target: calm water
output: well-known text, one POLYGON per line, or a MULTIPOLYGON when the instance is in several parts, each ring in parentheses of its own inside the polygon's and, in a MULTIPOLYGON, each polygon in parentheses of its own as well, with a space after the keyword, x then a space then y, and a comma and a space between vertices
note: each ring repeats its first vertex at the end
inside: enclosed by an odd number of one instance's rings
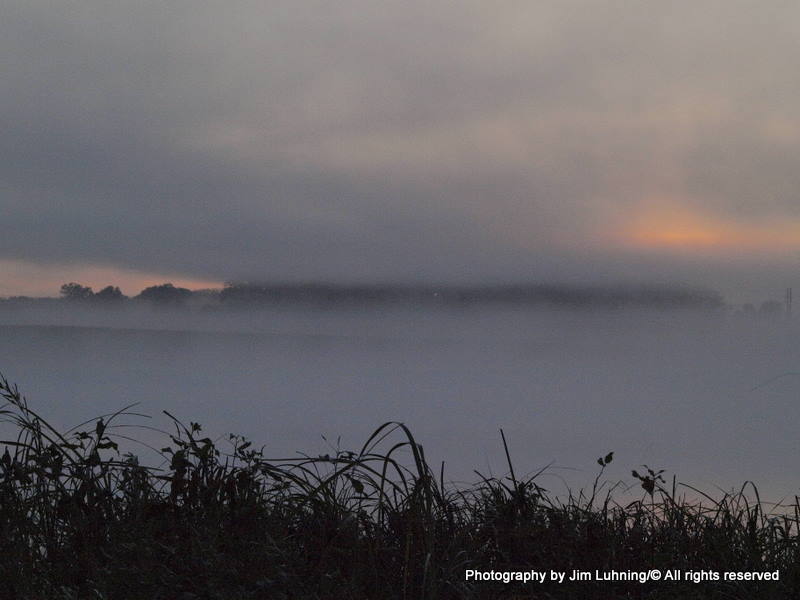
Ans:
MULTIPOLYGON (((799 455, 800 376, 787 375, 753 390, 776 376, 800 370, 800 348, 795 330, 785 322, 746 321, 681 313, 609 313, 601 314, 494 311, 396 311, 384 312, 301 311, 240 316, 140 315, 4 315, 0 331, 0 370, 25 392, 31 406, 65 427, 134 402, 161 427, 169 425, 162 408, 187 421, 199 421, 211 436, 237 432, 265 445, 268 456, 287 456, 299 451, 325 454, 340 435, 343 448, 358 447, 381 422, 399 419, 410 426, 433 462, 444 460, 451 479, 473 481, 472 469, 503 473, 504 463, 498 430, 504 427, 518 471, 533 471, 553 462, 541 481, 548 488, 591 483, 597 456, 615 450, 610 476, 630 481, 630 469, 645 463, 705 489, 729 489, 749 479, 756 481, 771 501, 800 491, 800 477, 795 467, 799 455)), ((152 434, 132 433, 149 440, 152 434)))

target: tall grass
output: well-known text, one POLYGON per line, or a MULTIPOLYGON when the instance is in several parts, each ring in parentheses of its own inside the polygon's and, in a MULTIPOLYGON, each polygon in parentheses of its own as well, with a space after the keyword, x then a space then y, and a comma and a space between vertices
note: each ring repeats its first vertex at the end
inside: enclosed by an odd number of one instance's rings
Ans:
POLYGON ((791 598, 800 590, 798 539, 800 505, 774 515, 761 504, 754 486, 717 498, 665 481, 657 470, 634 474, 642 488, 638 499, 622 503, 601 479, 612 454, 599 459, 599 472, 590 489, 553 497, 537 484, 537 475, 521 478, 516 473, 503 435, 509 471, 508 477, 477 476, 477 483, 464 489, 445 482, 443 470, 434 471, 411 431, 401 423, 385 423, 357 450, 271 461, 244 438, 230 435, 226 449, 203 435, 201 426, 171 417, 174 432, 164 432, 163 465, 145 466, 132 454, 120 454, 118 443, 127 438, 119 424, 130 408, 62 433, 32 409, 16 387, 0 376, 0 394, 5 402, 0 415, 16 434, 3 442, 0 463, 0 598, 186 599, 304 598, 381 599, 496 598, 791 598), (780 571, 779 582, 650 583, 602 582, 518 584, 465 581, 465 570, 601 570, 640 571, 652 568, 727 571, 780 571))

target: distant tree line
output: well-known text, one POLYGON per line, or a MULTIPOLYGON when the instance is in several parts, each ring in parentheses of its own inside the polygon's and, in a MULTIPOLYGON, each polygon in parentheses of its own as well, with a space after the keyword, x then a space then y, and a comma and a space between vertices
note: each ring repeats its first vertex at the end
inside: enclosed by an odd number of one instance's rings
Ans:
POLYGON ((447 287, 310 284, 282 284, 238 283, 231 282, 226 284, 219 294, 220 303, 229 305, 298 304, 326 305, 339 304, 371 305, 380 304, 426 304, 463 306, 486 303, 528 306, 552 306, 586 308, 659 307, 722 308, 725 304, 721 295, 711 290, 664 287, 584 286, 534 285, 476 286, 451 286, 447 287))
POLYGON ((734 316, 749 318, 758 318, 775 319, 789 315, 785 303, 772 299, 765 301, 761 302, 757 309, 753 303, 745 303, 740 308, 735 311, 734 316))
MULTIPOLYGON (((221 289, 194 291, 167 283, 147 287, 131 298, 123 294, 119 287, 109 285, 96 292, 90 287, 71 281, 61 286, 59 299, 17 297, 6 299, 4 303, 18 304, 62 302, 89 306, 117 306, 143 304, 154 306, 222 309, 227 308, 252 308, 272 306, 347 307, 363 307, 396 305, 419 306, 465 307, 483 305, 499 305, 525 307, 601 308, 685 308, 720 309, 725 307, 725 302, 718 292, 701 289, 669 287, 530 285, 478 286, 351 285, 316 283, 292 284, 229 282, 221 289)), ((775 312, 774 303, 770 303, 761 312, 775 312)))
POLYGON ((773 299, 761 303, 736 306, 727 305, 720 294, 712 290, 675 286, 587 286, 543 284, 478 286, 385 285, 354 284, 227 282, 222 289, 192 290, 167 283, 146 287, 133 297, 126 296, 117 286, 108 285, 96 292, 90 287, 73 281, 60 286, 60 298, 35 298, 20 296, 0 299, 0 305, 7 307, 44 306, 69 303, 75 305, 113 307, 139 304, 152 306, 209 310, 217 310, 267 307, 301 307, 324 308, 337 306, 355 308, 390 306, 430 306, 453 307, 487 306, 574 308, 579 309, 682 308, 712 310, 728 309, 733 317, 774 319, 791 315, 786 304, 773 299))
POLYGON ((118 287, 112 286, 108 286, 96 293, 89 287, 73 282, 67 283, 61 286, 60 294, 63 299, 69 301, 85 301, 94 300, 104 302, 115 302, 127 299, 118 287))
POLYGON ((95 293, 91 287, 72 282, 61 286, 60 293, 62 300, 70 302, 90 302, 104 304, 118 304, 129 300, 150 302, 151 304, 180 306, 193 295, 192 291, 186 288, 176 287, 171 283, 166 283, 145 288, 137 296, 130 298, 124 295, 118 287, 109 285, 95 293))

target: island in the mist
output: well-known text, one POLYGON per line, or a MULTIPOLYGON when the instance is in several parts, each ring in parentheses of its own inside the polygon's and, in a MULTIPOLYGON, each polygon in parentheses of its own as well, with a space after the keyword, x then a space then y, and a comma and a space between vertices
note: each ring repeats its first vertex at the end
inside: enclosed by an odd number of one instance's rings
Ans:
MULTIPOLYGON (((72 282, 61 285, 59 297, 38 297, 16 296, 0 299, 0 308, 62 306, 69 305, 76 306, 119 307, 137 305, 208 309, 269 307, 273 306, 342 307, 421 306, 460 307, 486 305, 498 305, 526 307, 625 308, 686 308, 719 309, 729 306, 717 291, 686 286, 620 285, 570 285, 539 283, 492 285, 406 285, 311 283, 266 283, 232 282, 219 289, 191 290, 166 283, 145 288, 135 296, 127 296, 118 287, 109 285, 95 292, 91 287, 72 282)), ((770 300, 762 304, 761 312, 775 312, 781 304, 770 300)))
POLYGON ((606 310, 633 309, 685 309, 732 313, 741 316, 776 317, 791 312, 789 296, 784 301, 768 298, 759 303, 731 304, 717 291, 688 285, 669 285, 627 284, 589 285, 546 283, 517 283, 486 285, 382 284, 355 284, 320 282, 291 283, 281 282, 227 282, 224 287, 193 290, 176 286, 169 282, 145 288, 133 296, 125 295, 118 286, 109 285, 97 291, 85 285, 71 281, 62 285, 58 296, 48 297, 13 296, 0 298, 0 310, 50 308, 69 309, 153 307, 210 313, 220 311, 267 308, 330 308, 361 309, 394 307, 459 309, 476 307, 594 309, 606 310))

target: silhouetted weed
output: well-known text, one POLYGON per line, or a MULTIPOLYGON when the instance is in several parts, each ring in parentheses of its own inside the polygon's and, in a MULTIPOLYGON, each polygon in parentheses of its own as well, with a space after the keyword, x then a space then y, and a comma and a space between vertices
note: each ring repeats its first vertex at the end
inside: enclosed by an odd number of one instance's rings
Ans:
POLYGON ((168 413, 175 433, 164 432, 163 465, 143 466, 133 454, 120 454, 120 418, 133 414, 130 407, 61 433, 31 408, 16 387, 0 376, 0 395, 5 401, 0 417, 17 435, 0 443, 0 597, 11 599, 177 599, 314 598, 375 599, 524 598, 790 598, 800 589, 798 544, 799 502, 784 511, 766 511, 753 484, 716 499, 686 486, 693 499, 678 495, 675 480, 668 490, 661 471, 633 472, 645 494, 623 505, 613 498, 620 486, 607 487, 601 478, 614 453, 598 458, 599 470, 590 491, 555 496, 536 483, 539 473, 520 478, 514 468, 504 433, 500 432, 508 463, 509 477, 482 476, 468 489, 445 483, 443 470, 433 472, 423 449, 403 423, 381 425, 357 452, 335 448, 330 455, 272 460, 245 438, 230 435, 225 452, 194 423, 187 425, 168 413), (780 581, 756 583, 746 581, 633 583, 625 581, 586 581, 574 584, 477 582, 465 579, 468 571, 644 571, 652 569, 690 571, 780 571, 780 581))

